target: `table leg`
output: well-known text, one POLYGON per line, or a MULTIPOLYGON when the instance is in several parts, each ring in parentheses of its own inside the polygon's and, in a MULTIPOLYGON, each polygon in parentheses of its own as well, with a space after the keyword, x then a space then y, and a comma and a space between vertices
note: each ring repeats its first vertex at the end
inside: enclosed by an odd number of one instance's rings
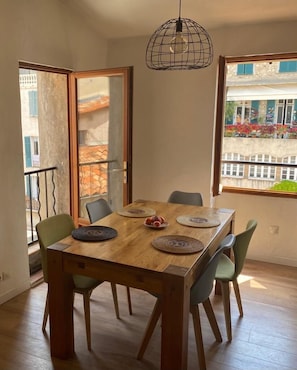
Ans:
MULTIPOLYGON (((221 284, 217 281, 216 280, 215 287, 215 295, 222 295, 222 291, 221 284)), ((233 218, 230 223, 230 228, 229 232, 230 234, 234 233, 234 225, 235 221, 233 218)), ((231 256, 231 252, 232 251, 228 250, 224 252, 230 259, 231 256)))
POLYGON ((74 355, 73 310, 73 280, 71 275, 63 273, 63 259, 61 251, 49 247, 47 251, 48 269, 49 308, 50 332, 50 340, 51 356, 59 358, 66 359, 74 355))
POLYGON ((161 370, 187 370, 188 345, 188 331, 189 315, 190 293, 190 288, 187 286, 185 276, 186 270, 176 266, 169 266, 164 273, 163 288, 162 330, 161 368, 161 370))

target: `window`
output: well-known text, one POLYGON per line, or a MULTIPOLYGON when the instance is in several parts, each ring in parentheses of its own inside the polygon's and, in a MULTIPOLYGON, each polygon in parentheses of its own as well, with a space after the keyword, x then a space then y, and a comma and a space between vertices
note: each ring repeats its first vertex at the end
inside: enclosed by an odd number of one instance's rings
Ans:
POLYGON ((253 64, 249 64, 251 63, 247 64, 238 64, 237 67, 237 75, 249 75, 253 74, 253 64))
POLYGON ((295 189, 297 185, 297 54, 270 55, 242 57, 220 57, 219 65, 216 132, 215 137, 216 147, 214 163, 213 188, 213 194, 218 195, 220 190, 224 191, 277 196, 297 197, 295 189), (290 71, 289 77, 284 74, 280 75, 280 71, 290 71), (296 186, 290 186, 290 182, 296 186), (243 80, 242 75, 246 76, 243 80), (256 74, 252 73, 256 70, 256 74))
POLYGON ((279 64, 279 72, 282 73, 293 72, 297 72, 297 61, 293 60, 294 61, 281 61, 279 64))
POLYGON ((39 142, 38 137, 33 137, 33 154, 35 155, 39 155, 39 142))
POLYGON ((291 125, 293 120, 293 116, 294 100, 292 99, 281 99, 277 101, 277 119, 276 123, 288 124, 291 125))
MULTIPOLYGON (((282 168, 281 177, 282 180, 286 180, 297 181, 297 168, 293 168, 285 167, 286 168, 282 168)), ((295 154, 294 156, 290 156, 286 157, 283 158, 283 163, 293 164, 297 164, 297 157, 295 154)))
MULTIPOLYGON (((275 178, 275 167, 259 164, 260 165, 254 164, 256 165, 250 165, 249 168, 249 178, 266 179, 270 180, 274 180, 275 178)), ((250 158, 250 162, 256 162, 254 163, 265 162, 276 162, 276 158, 269 155, 258 154, 256 155, 252 155, 250 158)))
MULTIPOLYGON (((244 175, 244 165, 242 164, 224 163, 222 167, 222 176, 229 177, 233 177, 242 178, 244 175)), ((243 161, 244 157, 241 155, 237 153, 224 153, 223 156, 225 160, 231 160, 229 161, 238 160, 243 161)))

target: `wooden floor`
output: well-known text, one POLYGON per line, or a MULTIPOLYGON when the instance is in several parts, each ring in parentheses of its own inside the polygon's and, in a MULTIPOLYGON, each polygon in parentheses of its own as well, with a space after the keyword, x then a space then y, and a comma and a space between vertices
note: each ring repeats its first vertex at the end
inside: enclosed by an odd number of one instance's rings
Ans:
MULTIPOLYGON (((43 283, 0 306, 0 370, 7 370, 69 370, 83 369, 88 370, 96 369, 109 370, 113 369, 126 370, 158 370, 160 365, 160 324, 156 329, 142 362, 137 361, 135 357, 149 315, 154 304, 154 298, 147 293, 132 289, 133 315, 128 314, 127 302, 124 288, 118 285, 118 292, 120 301, 121 319, 117 320, 114 313, 110 284, 105 282, 93 292, 91 303, 92 339, 92 352, 87 352, 81 296, 75 298, 75 339, 76 357, 66 362, 50 358, 48 334, 44 335, 41 330, 41 326, 47 286, 43 283)), ((204 313, 201 308, 204 343, 208 370, 297 370, 297 269, 251 261, 246 261, 240 285, 243 303, 244 317, 239 319, 233 293, 231 293, 233 336, 232 343, 227 343, 226 338, 221 297, 211 297, 223 338, 223 343, 218 344, 214 340, 204 313)), ((188 370, 198 369, 198 364, 192 322, 190 317, 189 338, 188 370)))

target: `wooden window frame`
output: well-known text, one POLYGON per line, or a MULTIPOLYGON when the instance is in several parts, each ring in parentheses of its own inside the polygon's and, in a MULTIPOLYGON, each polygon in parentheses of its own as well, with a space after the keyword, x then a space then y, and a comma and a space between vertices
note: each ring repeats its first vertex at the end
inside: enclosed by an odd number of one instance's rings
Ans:
POLYGON ((222 147, 222 143, 224 131, 223 129, 224 125, 225 107, 226 81, 226 67, 228 63, 251 63, 259 61, 284 60, 297 59, 297 53, 281 53, 279 54, 266 54, 260 55, 238 56, 234 56, 230 57, 226 56, 219 56, 218 67, 218 78, 216 114, 214 144, 214 160, 213 175, 212 194, 214 197, 220 195, 221 192, 264 196, 275 197, 292 198, 297 199, 297 194, 295 193, 280 192, 268 190, 264 190, 245 188, 241 188, 224 186, 222 191, 220 187, 221 167, 222 147))

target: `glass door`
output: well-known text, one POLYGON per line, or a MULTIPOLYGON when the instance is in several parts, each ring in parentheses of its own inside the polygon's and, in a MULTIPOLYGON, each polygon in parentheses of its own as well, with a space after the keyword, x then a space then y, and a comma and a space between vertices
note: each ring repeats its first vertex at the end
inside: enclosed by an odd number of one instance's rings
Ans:
POLYGON ((72 194, 71 205, 73 217, 78 224, 86 224, 88 220, 85 204, 99 198, 103 198, 107 200, 113 210, 119 209, 131 201, 132 189, 131 185, 132 157, 132 122, 131 118, 132 96, 132 67, 95 71, 77 72, 70 75, 70 126, 71 174, 72 194))

